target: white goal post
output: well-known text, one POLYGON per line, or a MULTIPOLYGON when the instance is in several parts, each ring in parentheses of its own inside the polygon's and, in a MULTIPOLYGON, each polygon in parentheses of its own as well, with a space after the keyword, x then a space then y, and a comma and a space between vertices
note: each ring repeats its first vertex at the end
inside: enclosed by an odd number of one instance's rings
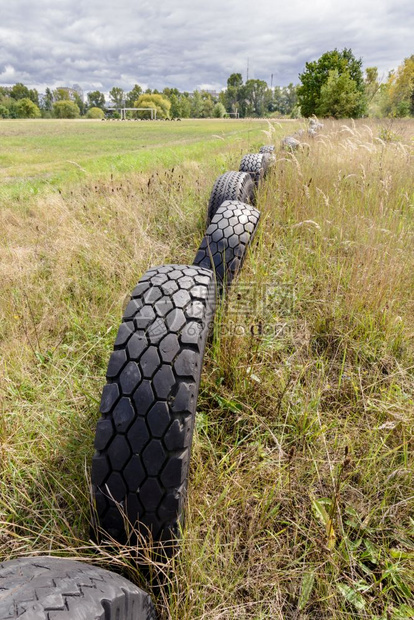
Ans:
POLYGON ((119 111, 121 115, 121 120, 125 120, 126 118, 126 112, 129 111, 149 111, 151 114, 151 119, 152 121, 155 117, 155 121, 157 118, 157 112, 156 108, 145 108, 141 107, 137 108, 125 107, 120 108, 118 107, 112 107, 108 108, 104 108, 108 111, 119 111))

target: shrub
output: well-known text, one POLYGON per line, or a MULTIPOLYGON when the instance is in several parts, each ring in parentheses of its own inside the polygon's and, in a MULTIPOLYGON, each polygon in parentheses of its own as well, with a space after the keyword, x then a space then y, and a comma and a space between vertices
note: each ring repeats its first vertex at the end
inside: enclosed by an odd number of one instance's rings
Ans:
POLYGON ((54 103, 53 108, 54 116, 57 118, 61 118, 70 119, 79 118, 80 112, 78 105, 72 101, 68 100, 62 100, 54 103))
POLYGON ((86 118, 91 119, 103 119, 105 116, 103 110, 97 107, 91 107, 86 114, 86 118))
POLYGON ((16 103, 16 107, 17 113, 18 118, 39 118, 41 115, 40 110, 37 105, 32 102, 29 98, 22 98, 16 103))
MULTIPOLYGON (((159 94, 143 94, 139 98, 135 103, 135 107, 149 108, 155 108, 157 112, 157 118, 169 118, 170 114, 171 102, 165 97, 159 94)), ((142 112, 138 112, 138 117, 145 118, 149 118, 149 114, 142 112)))
POLYGON ((219 102, 215 104, 213 110, 213 116, 216 118, 223 118, 226 113, 226 111, 224 105, 220 102, 219 102))

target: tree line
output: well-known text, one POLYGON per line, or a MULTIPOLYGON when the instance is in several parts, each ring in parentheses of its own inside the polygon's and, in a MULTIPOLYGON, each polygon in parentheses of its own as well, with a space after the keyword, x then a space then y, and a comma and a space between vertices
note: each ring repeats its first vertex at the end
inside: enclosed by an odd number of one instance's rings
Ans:
POLYGON ((0 118, 103 118, 108 114, 119 118, 119 108, 144 108, 144 110, 128 112, 129 117, 147 118, 145 109, 156 108, 158 118, 219 118, 229 115, 241 117, 309 117, 313 115, 338 118, 370 116, 379 117, 397 117, 414 116, 414 55, 407 57, 398 69, 389 73, 385 80, 380 80, 377 67, 369 67, 363 72, 361 59, 355 58, 352 49, 327 51, 316 61, 306 63, 305 69, 299 76, 301 84, 270 88, 265 80, 253 79, 243 80, 241 73, 234 73, 229 76, 226 89, 217 94, 207 91, 181 92, 177 88, 151 89, 144 90, 138 83, 128 92, 116 86, 111 89, 108 98, 99 90, 88 92, 86 99, 75 89, 65 88, 47 89, 43 95, 21 83, 8 87, 0 87, 0 118), (107 108, 115 108, 110 113, 107 108))
MULTIPOLYGON (((262 117, 275 113, 281 116, 290 115, 298 115, 297 105, 296 86, 269 88, 265 81, 253 79, 248 80, 244 83, 240 73, 231 74, 227 82, 227 89, 219 93, 212 93, 208 91, 181 92, 176 88, 165 88, 161 91, 154 89, 143 89, 136 83, 129 93, 118 87, 113 87, 109 93, 109 97, 99 90, 88 92, 85 100, 76 90, 68 88, 47 89, 44 95, 40 96, 36 89, 30 89, 20 82, 11 87, 0 87, 0 118, 78 118, 82 117, 93 118, 103 118, 108 112, 108 108, 156 108, 158 118, 198 118, 223 117, 228 114, 241 117, 252 116, 262 117)), ((147 117, 144 111, 128 113, 130 116, 147 117)), ((118 117, 120 112, 111 111, 111 116, 118 117)))

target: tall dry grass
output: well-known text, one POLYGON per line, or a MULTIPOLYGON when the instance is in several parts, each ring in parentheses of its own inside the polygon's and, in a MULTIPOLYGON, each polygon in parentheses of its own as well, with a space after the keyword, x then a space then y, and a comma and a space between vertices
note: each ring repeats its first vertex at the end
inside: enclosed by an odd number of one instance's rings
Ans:
POLYGON ((214 618, 409 618, 414 612, 413 365, 413 218, 414 200, 412 122, 392 126, 399 141, 389 142, 376 138, 384 132, 380 125, 361 123, 326 123, 323 131, 298 153, 278 153, 276 165, 260 196, 261 221, 259 235, 224 314, 219 339, 211 352, 199 414, 190 500, 190 519, 176 585, 173 616, 214 618), (265 298, 249 316, 237 297, 265 298))
MULTIPOLYGON (((214 619, 323 618, 409 618, 414 607, 413 402, 413 123, 361 123, 326 123, 322 132, 296 153, 277 152, 277 161, 259 196, 261 226, 237 283, 217 316, 217 333, 207 354, 197 417, 186 528, 181 553, 174 559, 157 600, 162 618, 214 619)), ((131 578, 145 584, 131 563, 131 549, 97 549, 88 541, 89 505, 87 481, 99 395, 124 299, 142 273, 153 264, 191 261, 204 230, 206 202, 216 175, 237 166, 242 152, 223 143, 220 158, 201 164, 188 161, 173 170, 101 180, 37 198, 29 205, 12 205, 1 213, 1 439, 1 557, 45 551, 92 559, 112 568, 123 567, 131 578)), ((287 131, 269 126, 269 132, 277 140, 287 131)))

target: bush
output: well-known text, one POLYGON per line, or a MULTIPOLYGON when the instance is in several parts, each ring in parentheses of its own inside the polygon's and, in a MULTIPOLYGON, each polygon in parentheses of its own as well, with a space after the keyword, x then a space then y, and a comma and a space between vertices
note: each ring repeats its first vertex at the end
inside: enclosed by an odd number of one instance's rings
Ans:
POLYGON ((408 100, 404 100, 399 102, 396 106, 395 111, 395 116, 399 118, 403 118, 411 116, 410 115, 411 108, 410 101, 408 100))
MULTIPOLYGON (((171 102, 165 97, 159 94, 145 94, 140 96, 133 106, 151 109, 149 108, 155 108, 157 112, 157 118, 169 118, 170 114, 171 102)), ((141 118, 150 118, 149 114, 145 112, 138 112, 137 115, 141 118)))
POLYGON ((9 112, 7 108, 5 106, 1 105, 0 106, 0 118, 8 118, 9 116, 9 112))
POLYGON ((300 107, 301 106, 295 105, 292 110, 289 116, 291 118, 296 119, 301 118, 301 111, 300 107))
POLYGON ((54 103, 53 108, 54 116, 57 118, 61 118, 70 119, 79 118, 80 112, 78 105, 72 101, 68 100, 62 100, 54 103))
POLYGON ((17 113, 18 118, 39 118, 41 115, 40 110, 37 105, 32 102, 29 98, 22 98, 16 103, 16 107, 17 113))
POLYGON ((103 110, 97 107, 91 107, 86 114, 86 118, 91 119, 101 119, 105 118, 105 114, 104 114, 103 110))
POLYGON ((213 116, 216 118, 223 118, 226 113, 226 111, 224 105, 220 102, 219 102, 215 104, 213 110, 213 116))

